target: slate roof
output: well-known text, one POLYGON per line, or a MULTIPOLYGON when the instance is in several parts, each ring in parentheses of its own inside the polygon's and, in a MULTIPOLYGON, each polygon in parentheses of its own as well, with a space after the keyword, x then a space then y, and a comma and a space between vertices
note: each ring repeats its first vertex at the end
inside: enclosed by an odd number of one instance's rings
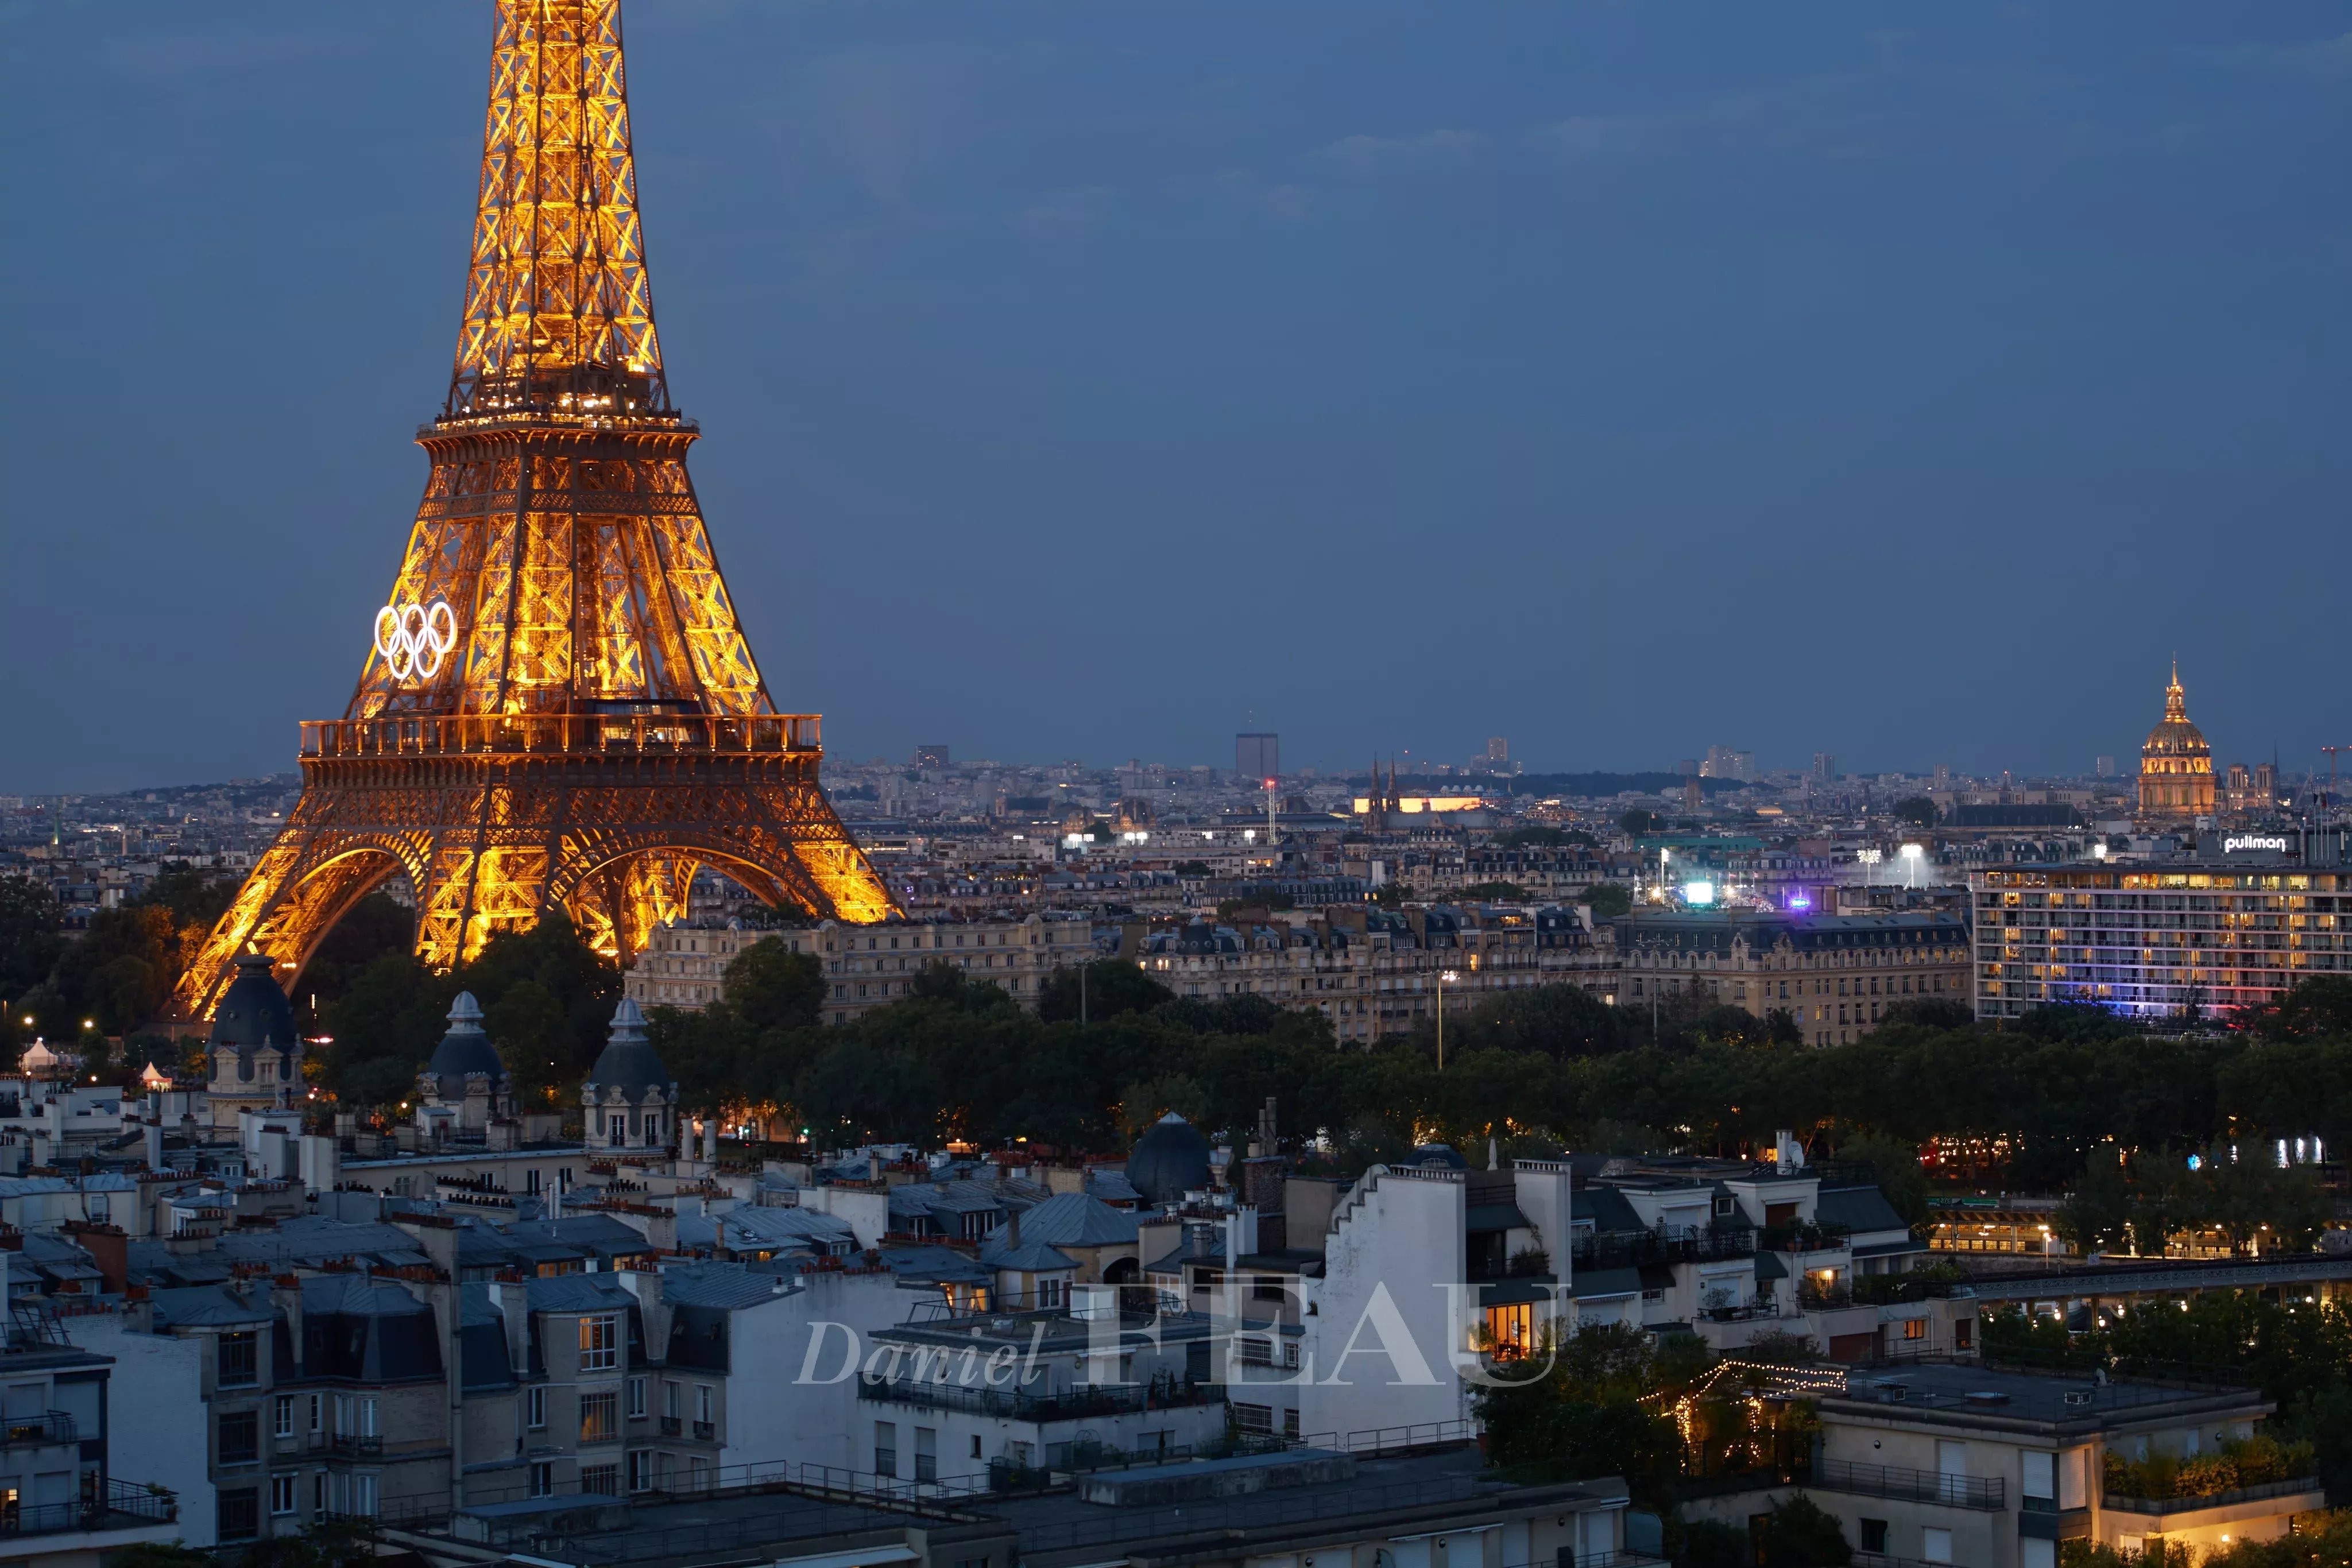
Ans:
POLYGON ((1821 1189, 1817 1196, 1816 1218, 1821 1223, 1845 1226, 1851 1232, 1907 1231, 1908 1226, 1885 1197, 1882 1190, 1874 1186, 1821 1189))
POLYGON ((714 1262, 667 1270, 662 1277, 662 1300, 670 1305, 730 1311, 754 1307, 776 1301, 800 1288, 796 1281, 785 1275, 771 1271, 754 1272, 739 1264, 714 1262))
POLYGON ((682 1245, 714 1246, 722 1228, 730 1250, 752 1244, 773 1248, 813 1247, 828 1253, 843 1253, 856 1249, 855 1231, 846 1221, 832 1215, 796 1207, 739 1207, 719 1215, 679 1216, 677 1235, 682 1245))
POLYGON ((1032 1272, 1076 1270, 1076 1261, 1048 1243, 1029 1239, 1025 1235, 1018 1247, 1012 1245, 1009 1229, 1000 1231, 982 1246, 979 1260, 989 1268, 1032 1272))
POLYGON ((190 1326, 222 1327, 262 1327, 274 1322, 275 1315, 266 1293, 248 1300, 222 1286, 211 1285, 154 1291, 150 1296, 157 1329, 190 1326))
POLYGON ((1133 1212, 1117 1209, 1088 1193, 1055 1194, 1024 1211, 1022 1218, 1024 1238, 1046 1242, 1058 1247, 1096 1247, 1136 1244, 1139 1236, 1139 1220, 1133 1212))
POLYGON ((1579 1220, 1591 1219, 1595 1231, 1605 1234, 1643 1230, 1647 1228, 1623 1195, 1613 1187, 1577 1184, 1572 1190, 1572 1218, 1579 1220))
POLYGON ((530 1312, 593 1312, 623 1309, 635 1304, 635 1299, 627 1289, 607 1273, 533 1277, 525 1281, 528 1307, 530 1312))
POLYGON ((985 1286, 993 1283, 993 1274, 975 1260, 950 1248, 940 1246, 888 1247, 879 1249, 878 1260, 894 1272, 901 1284, 964 1283, 985 1286))

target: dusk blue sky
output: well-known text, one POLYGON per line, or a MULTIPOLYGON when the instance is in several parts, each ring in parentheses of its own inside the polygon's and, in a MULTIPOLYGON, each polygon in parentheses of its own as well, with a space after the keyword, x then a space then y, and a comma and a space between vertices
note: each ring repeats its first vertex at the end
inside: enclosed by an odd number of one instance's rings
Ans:
MULTIPOLYGON (((1531 768, 1653 768, 1731 744, 1768 765, 2087 771, 2099 752, 2126 757, 2157 717, 2169 655, 2221 758, 2313 766, 2320 743, 2352 740, 2344 669, 2352 286, 2352 24, 2342 5, 2169 4, 1180 4, 1171 0, 631 0, 627 31, 642 202, 672 392, 705 432, 693 467, 722 562, 778 702, 824 712, 835 755, 902 757, 919 740, 999 758, 1231 763, 1235 729, 1278 729, 1286 767, 1360 765, 1375 748, 1454 760, 1501 733, 1531 768)), ((426 472, 410 435, 446 392, 477 172, 491 14, 485 0, 184 5, 0 3, 6 606, 0 613, 0 790, 193 781, 290 768, 298 719, 342 712, 426 472)))

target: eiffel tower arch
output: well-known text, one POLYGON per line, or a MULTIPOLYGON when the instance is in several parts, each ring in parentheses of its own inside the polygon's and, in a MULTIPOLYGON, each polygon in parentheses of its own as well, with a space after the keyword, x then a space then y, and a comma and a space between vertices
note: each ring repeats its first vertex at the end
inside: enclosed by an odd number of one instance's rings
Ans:
POLYGON ((469 960, 495 933, 526 928, 562 907, 599 950, 625 961, 659 921, 680 915, 696 869, 719 868, 771 904, 862 924, 893 915, 894 902, 819 789, 820 720, 778 710, 740 629, 687 469, 698 427, 672 406, 654 323, 627 107, 618 0, 497 0, 485 148, 458 347, 443 412, 417 433, 430 469, 400 570, 343 716, 301 725, 301 800, 180 982, 174 1000, 184 1018, 208 1017, 248 946, 270 956, 289 980, 352 904, 398 874, 415 893, 418 956, 439 969, 469 960))

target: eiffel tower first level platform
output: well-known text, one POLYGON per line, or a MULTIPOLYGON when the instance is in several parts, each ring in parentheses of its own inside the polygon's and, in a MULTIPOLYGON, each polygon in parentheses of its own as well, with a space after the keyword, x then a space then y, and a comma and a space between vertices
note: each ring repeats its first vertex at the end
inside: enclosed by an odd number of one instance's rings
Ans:
POLYGON ((456 361, 442 413, 417 434, 431 467, 390 599, 373 617, 358 685, 342 717, 301 725, 302 794, 291 819, 213 931, 174 993, 182 1018, 208 1017, 248 946, 270 956, 289 981, 353 902, 397 875, 414 893, 418 957, 438 969, 467 962, 489 938, 562 908, 600 951, 626 961, 657 923, 682 914, 694 872, 709 865, 776 906, 864 924, 896 913, 890 896, 819 789, 819 721, 778 710, 741 631, 686 466, 697 428, 670 404, 645 265, 617 0, 497 0, 485 151, 456 361))

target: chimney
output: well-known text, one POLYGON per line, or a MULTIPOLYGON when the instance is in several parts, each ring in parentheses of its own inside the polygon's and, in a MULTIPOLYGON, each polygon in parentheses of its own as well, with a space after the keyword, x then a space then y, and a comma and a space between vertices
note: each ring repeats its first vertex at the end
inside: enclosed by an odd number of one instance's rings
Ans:
POLYGON ((500 1314, 511 1369, 519 1377, 528 1375, 529 1337, 527 1285, 521 1281, 493 1281, 489 1287, 494 1304, 500 1314))
POLYGON ((304 1327, 302 1294, 299 1277, 288 1273, 273 1277, 270 1301, 285 1316, 291 1342, 298 1355, 301 1354, 304 1327))
POLYGON ((146 1118, 142 1126, 144 1160, 149 1169, 159 1172, 163 1169, 163 1128, 159 1113, 146 1118))
POLYGON ((110 1293, 121 1294, 127 1288, 127 1234, 112 1225, 77 1224, 68 1227, 68 1231, 89 1255, 101 1278, 102 1289, 110 1293))

